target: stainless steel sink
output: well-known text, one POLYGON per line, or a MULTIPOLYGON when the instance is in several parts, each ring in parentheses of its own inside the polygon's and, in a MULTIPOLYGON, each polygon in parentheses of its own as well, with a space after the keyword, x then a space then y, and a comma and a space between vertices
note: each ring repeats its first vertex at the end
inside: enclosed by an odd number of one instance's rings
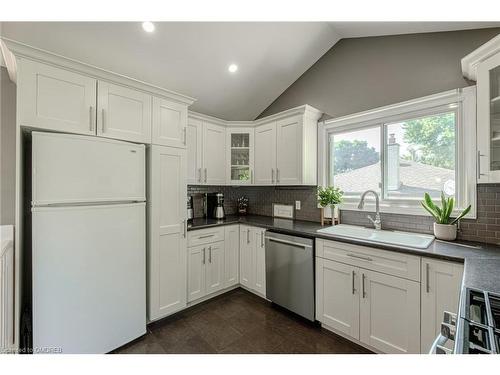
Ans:
POLYGON ((425 249, 431 244, 434 239, 434 236, 430 235, 421 234, 397 231, 378 230, 357 226, 341 224, 339 225, 333 226, 318 230, 318 233, 340 237, 356 239, 368 242, 398 246, 410 247, 414 248, 425 249))

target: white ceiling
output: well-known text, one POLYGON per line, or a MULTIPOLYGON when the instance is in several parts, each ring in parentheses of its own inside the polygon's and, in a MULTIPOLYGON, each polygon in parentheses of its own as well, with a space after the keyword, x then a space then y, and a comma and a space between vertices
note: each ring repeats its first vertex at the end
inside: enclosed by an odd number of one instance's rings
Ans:
POLYGON ((251 120, 255 118, 341 38, 478 28, 499 26, 500 23, 447 22, 443 23, 365 22, 300 22, 194 23, 157 22, 154 34, 144 33, 139 22, 2 22, 0 30, 3 36, 40 48, 194 97, 198 99, 191 108, 196 111, 228 120, 251 120), (239 71, 231 75, 226 68, 231 63, 239 64, 239 71))

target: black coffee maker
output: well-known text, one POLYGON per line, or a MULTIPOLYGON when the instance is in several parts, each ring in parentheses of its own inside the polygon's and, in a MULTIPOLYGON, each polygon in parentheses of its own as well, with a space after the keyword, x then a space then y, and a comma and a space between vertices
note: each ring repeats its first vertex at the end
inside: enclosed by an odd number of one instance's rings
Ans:
POLYGON ((223 193, 206 193, 204 196, 204 217, 209 218, 220 220, 225 218, 225 213, 223 204, 224 202, 224 197, 223 193))

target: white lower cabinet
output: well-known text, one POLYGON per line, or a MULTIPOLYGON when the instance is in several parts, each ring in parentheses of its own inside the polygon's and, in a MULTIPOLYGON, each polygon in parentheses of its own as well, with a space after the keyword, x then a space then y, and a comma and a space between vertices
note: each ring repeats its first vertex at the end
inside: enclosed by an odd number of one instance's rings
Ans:
POLYGON ((224 288, 224 270, 225 256, 224 248, 225 244, 224 241, 220 241, 196 246, 188 248, 188 280, 187 284, 188 294, 187 298, 189 303, 205 296, 216 292, 224 288))
POLYGON ((265 229, 244 225, 240 225, 240 284, 262 296, 266 296, 265 259, 265 240, 264 242, 265 229))
POLYGON ((149 154, 149 174, 148 215, 149 220, 148 227, 149 234, 148 249, 148 317, 150 321, 156 320, 181 310, 186 307, 186 230, 185 207, 186 195, 185 168, 186 151, 181 149, 155 145, 151 147, 149 154))
POLYGON ((253 289, 261 295, 264 296, 266 295, 266 276, 265 253, 265 242, 264 238, 265 234, 265 229, 259 228, 253 228, 254 232, 255 242, 254 262, 255 274, 255 279, 253 285, 253 289))
POLYGON ((359 269, 355 267, 341 263, 316 257, 316 319, 326 325, 347 335, 355 338, 359 338, 359 306, 360 306, 358 285, 359 281, 359 269))
POLYGON ((463 275, 463 264, 426 258, 422 258, 421 310, 421 353, 428 353, 431 346, 436 337, 439 333, 444 311, 457 313, 458 309, 462 277, 463 275))
POLYGON ((225 287, 230 287, 239 284, 239 260, 240 232, 239 225, 231 225, 225 227, 225 239, 224 243, 225 247, 225 266, 224 281, 225 287))
POLYGON ((376 272, 361 269, 360 284, 361 289, 360 296, 360 341, 385 353, 420 353, 420 286, 418 282, 376 272))
MULTIPOLYGON (((355 257, 357 264, 343 263, 320 257, 316 257, 316 318, 325 326, 361 342, 378 351, 386 353, 420 353, 420 282, 368 269, 380 267, 379 261, 375 261, 377 255, 382 258, 386 255, 384 251, 371 249, 366 246, 363 250, 365 255, 363 263, 357 262, 361 257, 355 257)), ((337 253, 321 251, 328 246, 335 248, 335 242, 317 240, 317 254, 334 257, 338 256, 337 253)), ((391 253, 392 257, 402 256, 400 260, 392 259, 393 265, 404 261, 413 265, 413 259, 408 259, 407 255, 395 253, 391 253)))

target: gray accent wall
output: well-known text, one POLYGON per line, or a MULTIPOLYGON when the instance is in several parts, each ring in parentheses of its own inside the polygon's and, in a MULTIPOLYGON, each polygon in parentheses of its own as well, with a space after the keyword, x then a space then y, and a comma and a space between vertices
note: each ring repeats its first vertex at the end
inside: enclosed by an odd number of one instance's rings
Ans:
POLYGON ((336 44, 286 90, 267 108, 258 117, 264 117, 303 104, 309 104, 324 112, 329 117, 337 117, 371 109, 473 84, 462 77, 460 59, 499 33, 499 28, 459 31, 343 39, 336 44))
POLYGON ((0 225, 13 225, 15 221, 15 165, 16 143, 15 138, 16 128, 15 124, 16 102, 16 89, 15 84, 10 81, 7 71, 5 67, 0 67, 0 225))

